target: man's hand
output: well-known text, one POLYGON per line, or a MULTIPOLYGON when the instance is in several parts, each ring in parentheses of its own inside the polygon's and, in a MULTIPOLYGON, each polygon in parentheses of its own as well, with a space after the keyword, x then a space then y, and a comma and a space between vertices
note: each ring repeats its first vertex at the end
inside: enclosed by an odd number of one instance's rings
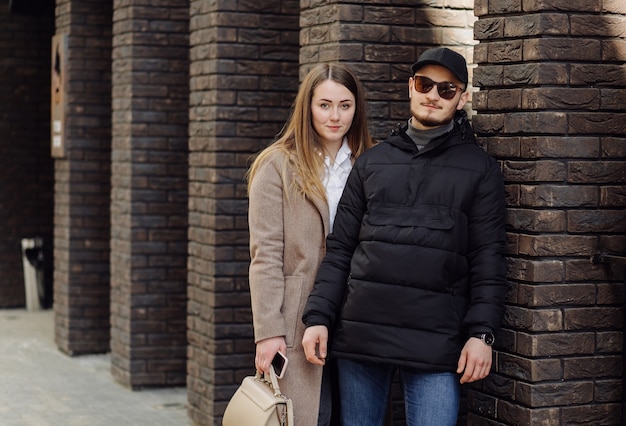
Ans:
POLYGON ((492 361, 492 348, 484 343, 479 339, 474 337, 470 337, 463 348, 458 363, 457 374, 464 373, 460 380, 461 384, 474 382, 486 378, 490 372, 492 361))
POLYGON ((327 354, 328 334, 328 330, 326 326, 322 325, 314 326, 306 328, 302 342, 306 358, 310 363, 317 365, 324 365, 327 354))
POLYGON ((269 374, 270 365, 274 357, 278 351, 282 352, 284 355, 286 352, 286 344, 284 336, 278 336, 259 341, 256 345, 256 349, 255 366, 257 371, 269 374))

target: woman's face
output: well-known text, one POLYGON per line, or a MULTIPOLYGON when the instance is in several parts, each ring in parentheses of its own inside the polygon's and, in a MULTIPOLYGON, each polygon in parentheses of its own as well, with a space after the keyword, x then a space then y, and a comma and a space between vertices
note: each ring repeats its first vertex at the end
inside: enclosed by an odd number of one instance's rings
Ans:
POLYGON ((326 80, 315 88, 312 98, 311 105, 313 126, 320 138, 322 144, 326 146, 341 145, 344 136, 350 128, 354 117, 356 104, 354 95, 344 86, 331 80, 326 80))

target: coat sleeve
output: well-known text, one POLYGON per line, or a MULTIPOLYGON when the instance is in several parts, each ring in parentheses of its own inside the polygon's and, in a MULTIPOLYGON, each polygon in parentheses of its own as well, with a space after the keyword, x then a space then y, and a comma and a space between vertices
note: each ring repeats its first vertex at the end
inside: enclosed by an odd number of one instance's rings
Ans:
POLYGON ((359 241, 359 233, 362 221, 366 208, 366 201, 357 161, 349 176, 337 209, 333 231, 327 238, 327 251, 318 271, 313 289, 307 301, 302 319, 306 326, 321 325, 332 327, 341 308, 347 286, 351 260, 359 241))
POLYGON ((251 261, 249 271, 249 281, 255 340, 255 343, 266 338, 286 335, 286 328, 285 321, 281 312, 285 290, 285 279, 283 269, 284 254, 283 180, 281 176, 282 170, 280 163, 276 158, 269 158, 261 165, 251 183, 249 194, 249 207, 248 216, 250 240, 250 251, 251 261))
POLYGON ((508 289, 506 278, 505 247, 505 225, 506 205, 503 178, 498 164, 494 159, 489 169, 481 181, 470 213, 469 222, 469 245, 468 257, 469 265, 470 303, 464 319, 464 326, 470 335, 479 332, 497 332, 504 312, 504 304, 508 289))

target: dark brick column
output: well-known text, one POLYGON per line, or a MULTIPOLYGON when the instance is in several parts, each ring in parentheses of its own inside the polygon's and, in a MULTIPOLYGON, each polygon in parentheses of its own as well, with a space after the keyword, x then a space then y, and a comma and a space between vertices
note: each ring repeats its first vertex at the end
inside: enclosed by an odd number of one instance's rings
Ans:
POLYGON ((116 1, 114 2, 113 33, 111 243, 111 351, 112 373, 116 380, 130 388, 163 385, 181 385, 185 383, 186 345, 186 286, 188 153, 187 140, 188 116, 188 47, 189 3, 184 0, 173 0, 157 6, 141 1, 116 1))
POLYGON ((9 2, 1 2, 0 7, 0 100, 0 225, 0 308, 25 307, 23 271, 21 249, 21 239, 39 236, 47 237, 47 243, 52 245, 53 216, 53 189, 54 163, 50 156, 49 126, 50 118, 50 39, 54 31, 54 15, 38 16, 9 13, 9 2))
POLYGON ((56 33, 68 35, 68 59, 65 73, 66 101, 64 155, 55 160, 54 253, 54 299, 56 343, 63 352, 70 354, 106 352, 109 347, 109 258, 110 136, 111 2, 98 0, 83 1, 61 0, 57 2, 56 33))
POLYGON ((602 251, 624 251, 626 163, 626 80, 624 32, 626 21, 626 5, 623 1, 587 2, 563 0, 543 1, 536 0, 514 1, 475 0, 476 37, 480 42, 473 55, 478 65, 474 73, 474 83, 482 89, 474 97, 475 127, 489 151, 501 159, 507 184, 509 211, 508 218, 510 298, 504 328, 498 338, 497 374, 471 393, 472 424, 600 424, 623 424, 622 410, 623 280, 624 268, 589 262, 592 254, 602 251))
POLYGON ((251 156, 271 141, 286 119, 298 85, 298 36, 299 2, 290 0, 232 1, 225 0, 213 1, 191 1, 191 64, 189 190, 189 273, 188 338, 189 342, 187 376, 190 419, 201 425, 219 425, 227 402, 244 376, 254 372, 254 348, 247 278, 249 261, 246 188, 244 177, 251 156))

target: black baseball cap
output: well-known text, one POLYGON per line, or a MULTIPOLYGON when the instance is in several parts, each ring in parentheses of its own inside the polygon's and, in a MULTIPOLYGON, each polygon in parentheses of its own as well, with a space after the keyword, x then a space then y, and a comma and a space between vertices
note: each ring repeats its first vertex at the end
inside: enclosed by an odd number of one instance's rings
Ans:
POLYGON ((414 63, 411 68, 414 75, 421 67, 429 64, 433 64, 443 66, 452 72, 464 85, 468 85, 468 77, 467 64, 465 58, 458 53, 448 48, 433 48, 423 52, 419 57, 417 62, 414 63))

